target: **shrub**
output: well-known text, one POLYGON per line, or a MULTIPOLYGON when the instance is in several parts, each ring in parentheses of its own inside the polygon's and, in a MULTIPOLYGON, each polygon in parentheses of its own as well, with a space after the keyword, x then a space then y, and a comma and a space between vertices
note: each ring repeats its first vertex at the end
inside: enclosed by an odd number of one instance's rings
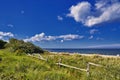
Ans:
POLYGON ((1 49, 5 48, 5 44, 8 43, 2 40, 0 40, 0 49, 1 49))
POLYGON ((36 46, 33 44, 29 42, 24 42, 23 40, 19 40, 12 38, 8 41, 10 42, 5 46, 9 48, 14 52, 19 53, 31 53, 29 54, 36 53, 43 53, 44 52, 40 47, 36 46))
POLYGON ((0 63, 2 61, 2 57, 0 57, 0 63))

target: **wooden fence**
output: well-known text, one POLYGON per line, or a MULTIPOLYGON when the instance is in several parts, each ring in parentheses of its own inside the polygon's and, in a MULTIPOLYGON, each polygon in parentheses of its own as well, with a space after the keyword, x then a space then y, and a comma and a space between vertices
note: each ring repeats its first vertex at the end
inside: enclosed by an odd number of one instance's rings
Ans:
MULTIPOLYGON (((92 62, 88 62, 87 64, 87 68, 85 69, 80 68, 73 66, 61 63, 62 60, 60 58, 58 63, 55 63, 59 66, 62 66, 74 69, 82 71, 85 71, 87 74, 88 77, 90 73, 90 65, 92 65, 98 67, 104 67, 102 65, 93 63, 92 62)), ((47 59, 43 58, 39 53, 39 56, 37 57, 33 54, 34 55, 29 54, 27 55, 41 60, 47 61, 47 59)))
POLYGON ((29 54, 27 55, 41 60, 47 61, 47 59, 43 58, 39 53, 39 56, 37 57, 33 54, 29 54))
POLYGON ((90 73, 90 65, 97 66, 98 67, 102 67, 102 65, 97 64, 90 62, 87 63, 87 68, 85 69, 80 68, 68 65, 64 64, 59 62, 60 63, 56 63, 57 65, 66 67, 71 68, 82 71, 85 71, 87 74, 88 77, 90 73))

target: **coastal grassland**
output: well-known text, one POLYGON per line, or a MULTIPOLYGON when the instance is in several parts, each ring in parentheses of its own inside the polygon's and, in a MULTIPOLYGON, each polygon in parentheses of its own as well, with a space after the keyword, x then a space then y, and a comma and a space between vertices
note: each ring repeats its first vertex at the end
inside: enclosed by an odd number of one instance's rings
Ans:
MULTIPOLYGON (((64 54, 55 54, 47 52, 43 53, 45 54, 40 54, 48 61, 44 61, 34 57, 28 56, 26 54, 22 53, 20 55, 15 53, 12 53, 7 50, 0 50, 0 80, 36 80, 120 80, 120 58, 104 57, 98 56, 100 55, 87 56, 75 54, 74 55, 64 54), (90 75, 88 76, 87 77, 86 72, 81 71, 69 68, 63 67, 61 65, 61 67, 55 64, 56 63, 60 60, 58 59, 61 59, 61 62, 68 65, 74 66, 80 68, 86 69, 88 61, 89 62, 91 62, 102 65, 104 67, 96 67, 91 65, 90 68, 90 75)), ((38 54, 33 55, 37 57, 40 55, 38 54)))

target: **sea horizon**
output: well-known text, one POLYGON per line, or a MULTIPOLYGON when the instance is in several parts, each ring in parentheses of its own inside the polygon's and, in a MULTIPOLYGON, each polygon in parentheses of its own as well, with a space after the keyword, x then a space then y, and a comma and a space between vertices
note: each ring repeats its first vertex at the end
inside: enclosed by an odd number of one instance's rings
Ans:
POLYGON ((72 54, 72 53, 85 54, 96 54, 109 55, 120 55, 120 48, 43 48, 46 50, 52 52, 66 52, 72 54))

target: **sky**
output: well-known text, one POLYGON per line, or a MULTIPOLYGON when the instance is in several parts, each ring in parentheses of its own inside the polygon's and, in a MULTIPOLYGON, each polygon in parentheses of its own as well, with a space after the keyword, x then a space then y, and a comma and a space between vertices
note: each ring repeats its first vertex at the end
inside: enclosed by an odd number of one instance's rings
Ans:
POLYGON ((120 0, 50 0, 52 1, 46 0, 0 0, 0 39, 7 41, 8 41, 9 38, 16 38, 22 40, 26 42, 31 42, 43 48, 120 48, 120 0))

